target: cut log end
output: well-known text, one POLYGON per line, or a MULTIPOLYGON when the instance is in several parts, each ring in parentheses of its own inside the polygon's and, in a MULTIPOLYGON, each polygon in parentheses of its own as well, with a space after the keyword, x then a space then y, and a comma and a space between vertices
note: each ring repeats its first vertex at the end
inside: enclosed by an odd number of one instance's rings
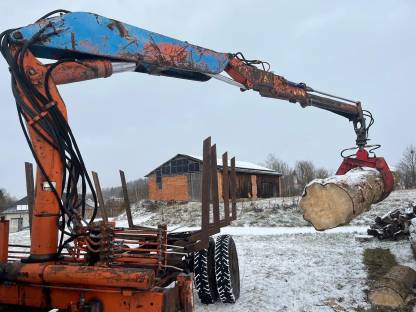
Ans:
POLYGON ((406 303, 405 302, 398 292, 386 287, 385 288, 381 288, 370 292, 369 295, 369 299, 372 304, 376 306, 382 306, 389 307, 395 309, 400 307, 404 305, 406 303))
POLYGON ((407 305, 413 297, 413 286, 416 280, 416 271, 409 267, 400 265, 396 265, 391 268, 389 272, 384 275, 380 280, 376 281, 373 288, 369 293, 369 299, 372 305, 375 306, 386 307, 396 309, 407 305))
POLYGON ((350 215, 354 213, 353 205, 350 197, 346 191, 334 184, 325 184, 315 183, 306 189, 305 193, 301 201, 301 207, 304 208, 304 219, 312 224, 318 230, 323 230, 331 228, 337 225, 346 224, 349 220, 350 215))
POLYGON ((353 219, 365 211, 369 210, 371 205, 381 200, 383 192, 384 186, 381 175, 377 170, 370 168, 356 168, 351 170, 344 175, 336 176, 325 179, 318 179, 314 180, 306 186, 299 204, 304 213, 304 219, 312 224, 318 230, 325 230, 349 223, 353 219))

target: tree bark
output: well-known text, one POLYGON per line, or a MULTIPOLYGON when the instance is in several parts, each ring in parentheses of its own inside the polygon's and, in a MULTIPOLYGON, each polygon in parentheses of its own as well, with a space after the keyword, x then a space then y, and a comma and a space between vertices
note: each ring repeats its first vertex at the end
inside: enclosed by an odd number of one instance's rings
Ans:
POLYGON ((370 168, 355 168, 343 175, 339 175, 324 179, 315 179, 306 186, 299 204, 303 211, 305 220, 310 222, 317 230, 325 230, 349 223, 352 220, 362 213, 370 209, 371 205, 381 200, 384 188, 383 180, 380 173, 376 169, 370 168))
POLYGON ((380 280, 375 282, 374 286, 369 293, 369 299, 372 304, 376 306, 383 306, 396 309, 405 305, 409 302, 413 292, 411 291, 416 280, 416 271, 415 271, 409 267, 400 265, 396 265, 383 277, 380 280))

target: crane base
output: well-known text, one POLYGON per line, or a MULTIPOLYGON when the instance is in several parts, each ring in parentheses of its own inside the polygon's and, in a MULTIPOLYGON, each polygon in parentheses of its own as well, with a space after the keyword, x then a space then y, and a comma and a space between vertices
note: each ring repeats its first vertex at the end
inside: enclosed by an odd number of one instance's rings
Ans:
MULTIPOLYGON (((153 312, 193 311, 193 301, 189 302, 189 292, 192 292, 192 275, 179 275, 175 286, 171 288, 167 288, 155 287, 149 290, 142 291, 126 288, 90 287, 37 284, 33 284, 29 285, 21 283, 9 282, 3 282, 0 286, 0 312, 1 310, 1 305, 11 305, 22 308, 23 307, 51 309, 61 309, 71 312, 101 312, 106 311, 129 312, 138 312, 142 311, 153 312), (182 302, 181 298, 188 298, 188 302, 182 302)), ((13 311, 12 307, 7 311, 13 311)))

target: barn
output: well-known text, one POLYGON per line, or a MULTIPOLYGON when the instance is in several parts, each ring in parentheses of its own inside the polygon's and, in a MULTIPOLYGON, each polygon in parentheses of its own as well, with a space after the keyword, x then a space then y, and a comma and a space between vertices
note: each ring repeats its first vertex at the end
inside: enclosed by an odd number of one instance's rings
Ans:
MULTIPOLYGON (((200 201, 201 197, 202 157, 183 154, 178 154, 147 174, 148 184, 149 199, 157 201, 200 201)), ((237 198, 241 199, 244 198, 262 198, 277 197, 281 196, 282 183, 281 174, 273 170, 248 162, 236 161, 237 187, 237 198)), ((217 169, 219 193, 220 198, 222 198, 222 159, 217 160, 218 165, 217 169)))

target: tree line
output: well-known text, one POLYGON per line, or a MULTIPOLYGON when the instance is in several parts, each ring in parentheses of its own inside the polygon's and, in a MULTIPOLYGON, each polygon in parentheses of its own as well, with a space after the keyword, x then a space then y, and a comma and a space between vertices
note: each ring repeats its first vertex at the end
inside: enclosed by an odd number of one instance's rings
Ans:
MULTIPOLYGON (((130 202, 137 202, 143 199, 147 199, 148 197, 147 179, 140 178, 133 181, 127 182, 127 190, 130 202)), ((123 198, 123 194, 122 187, 121 186, 117 187, 104 188, 102 191, 104 198, 110 200, 112 199, 123 198)))
POLYGON ((326 178, 330 176, 332 172, 325 168, 320 167, 316 167, 311 161, 307 160, 302 160, 295 163, 294 167, 292 167, 286 162, 278 158, 273 154, 269 154, 264 164, 265 167, 275 170, 282 174, 282 196, 291 196, 300 195, 307 183, 317 178, 326 178))
MULTIPOLYGON (((282 196, 293 196, 301 194, 306 184, 316 178, 326 178, 335 173, 325 168, 317 167, 310 160, 303 160, 297 161, 293 167, 286 162, 278 158, 273 154, 269 154, 264 162, 264 166, 282 173, 283 177, 282 196)), ((416 146, 412 144, 406 147, 396 168, 391 168, 394 172, 396 189, 411 189, 416 188, 416 146)), ((128 194, 131 202, 137 202, 148 197, 147 179, 141 178, 127 183, 128 194)), ((120 204, 116 200, 123 197, 122 187, 112 187, 103 189, 103 194, 106 200, 110 204, 113 200, 116 207, 120 204)), ((0 211, 13 205, 16 199, 7 192, 4 188, 0 188, 0 211)))

